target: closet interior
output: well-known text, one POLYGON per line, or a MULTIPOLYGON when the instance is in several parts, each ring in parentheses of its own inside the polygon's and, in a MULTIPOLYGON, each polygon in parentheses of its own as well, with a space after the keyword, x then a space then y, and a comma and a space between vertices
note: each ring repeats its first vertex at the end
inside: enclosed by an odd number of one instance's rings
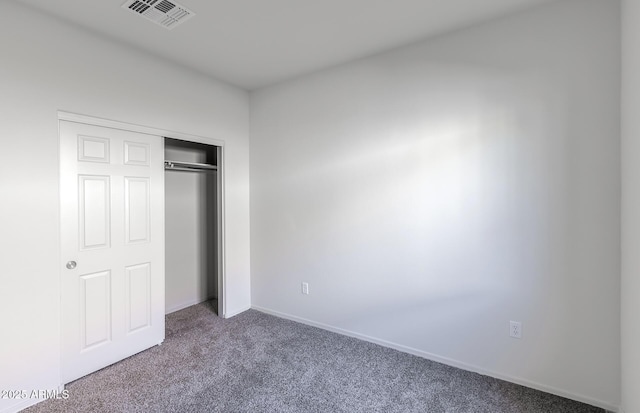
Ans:
POLYGON ((165 298, 165 313, 167 314, 212 299, 212 306, 218 315, 221 298, 219 293, 221 286, 219 277, 218 242, 218 221, 219 215, 218 196, 218 171, 219 147, 169 138, 165 138, 165 298))

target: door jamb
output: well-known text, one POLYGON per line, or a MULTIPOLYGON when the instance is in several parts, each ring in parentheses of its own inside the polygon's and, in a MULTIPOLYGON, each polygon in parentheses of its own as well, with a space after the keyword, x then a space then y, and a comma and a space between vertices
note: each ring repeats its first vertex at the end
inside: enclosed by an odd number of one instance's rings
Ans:
POLYGON ((140 125, 69 112, 58 110, 58 121, 67 121, 92 125, 158 136, 161 140, 165 137, 210 145, 220 147, 217 151, 219 164, 218 167, 218 191, 220 196, 218 197, 218 241, 217 245, 218 261, 218 289, 219 295, 218 299, 220 303, 219 316, 223 318, 227 318, 226 291, 227 282, 226 278, 225 255, 225 225, 226 221, 225 208, 225 141, 218 139, 140 125))

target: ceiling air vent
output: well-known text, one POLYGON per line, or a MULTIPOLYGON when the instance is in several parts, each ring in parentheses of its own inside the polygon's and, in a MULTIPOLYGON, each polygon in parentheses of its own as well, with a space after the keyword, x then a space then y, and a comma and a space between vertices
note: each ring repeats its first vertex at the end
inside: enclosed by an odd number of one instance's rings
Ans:
POLYGON ((168 29, 172 29, 195 15, 192 11, 172 1, 164 0, 127 0, 122 7, 146 18, 168 29))

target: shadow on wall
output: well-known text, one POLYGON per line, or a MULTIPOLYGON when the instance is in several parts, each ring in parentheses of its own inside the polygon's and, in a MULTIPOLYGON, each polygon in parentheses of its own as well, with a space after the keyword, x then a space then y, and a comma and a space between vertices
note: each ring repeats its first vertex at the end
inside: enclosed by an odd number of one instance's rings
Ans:
MULTIPOLYGON (((533 76, 496 76, 471 80, 461 75, 457 87, 425 92, 426 99, 405 106, 392 98, 393 104, 377 104, 354 111, 348 121, 328 120, 327 125, 338 123, 341 136, 350 136, 349 140, 337 141, 331 126, 304 135, 316 144, 308 151, 309 141, 287 150, 296 156, 285 156, 280 165, 282 180, 268 180, 267 190, 287 207, 279 210, 271 223, 277 240, 297 240, 273 249, 273 262, 287 262, 284 271, 311 282, 341 310, 334 313, 329 305, 324 312, 326 323, 423 348, 425 342, 437 351, 451 354, 468 352, 468 341, 485 337, 507 337, 506 317, 517 317, 534 310, 540 315, 542 334, 554 324, 544 326, 544 320, 555 320, 562 311, 563 300, 547 289, 550 280, 564 278, 563 257, 565 252, 567 211, 573 206, 566 194, 567 183, 564 146, 556 144, 565 138, 566 99, 533 76), (539 307, 521 294, 549 296, 549 304, 539 307), (511 314, 496 317, 496 308, 512 308, 511 314), (375 119, 397 119, 392 125, 375 119), (439 339, 426 332, 438 330, 439 339), (466 327, 456 330, 451 321, 466 327)), ((559 353, 558 347, 542 345, 536 352, 559 353)))

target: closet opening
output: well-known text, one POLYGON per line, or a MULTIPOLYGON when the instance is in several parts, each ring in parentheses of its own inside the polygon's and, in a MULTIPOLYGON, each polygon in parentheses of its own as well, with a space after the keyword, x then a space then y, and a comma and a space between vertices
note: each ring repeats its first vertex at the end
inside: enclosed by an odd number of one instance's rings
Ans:
POLYGON ((222 316, 222 287, 220 258, 221 228, 220 193, 221 179, 220 163, 221 147, 169 138, 164 138, 165 172, 165 315, 208 300, 216 314, 222 316))

